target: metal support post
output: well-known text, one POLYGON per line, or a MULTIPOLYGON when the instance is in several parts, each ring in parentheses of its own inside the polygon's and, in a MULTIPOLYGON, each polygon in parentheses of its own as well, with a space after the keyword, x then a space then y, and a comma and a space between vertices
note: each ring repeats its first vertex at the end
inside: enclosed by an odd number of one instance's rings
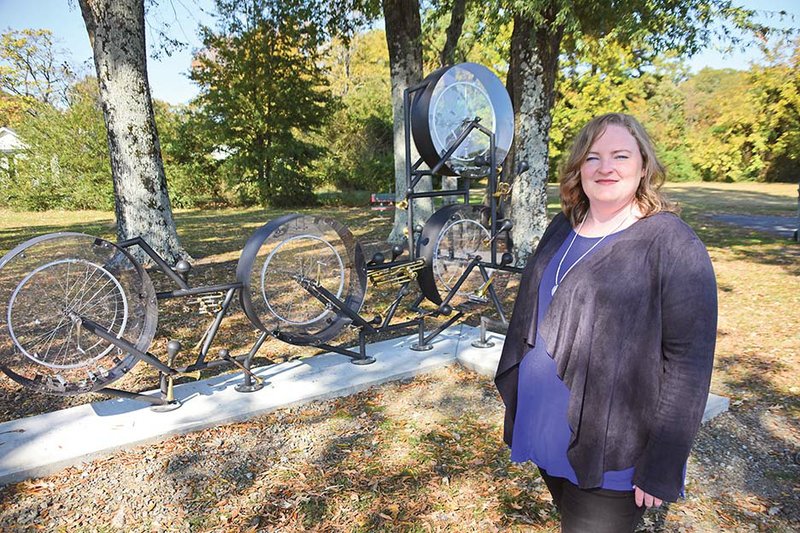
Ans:
POLYGON ((434 348, 432 345, 427 343, 425 338, 424 317, 420 317, 418 327, 418 342, 411 345, 411 349, 415 351, 428 351, 434 348))
POLYGON ((245 369, 243 373, 243 383, 236 385, 234 389, 238 392, 254 392, 263 388, 264 386, 263 380, 254 382, 251 375, 251 366, 252 360, 269 335, 267 332, 262 332, 257 340, 242 363, 245 369))

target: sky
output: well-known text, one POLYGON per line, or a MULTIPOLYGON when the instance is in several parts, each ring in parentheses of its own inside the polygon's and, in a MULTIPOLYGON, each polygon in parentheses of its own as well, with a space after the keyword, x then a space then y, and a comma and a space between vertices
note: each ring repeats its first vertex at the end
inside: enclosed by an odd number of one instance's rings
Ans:
MULTIPOLYGON (((148 73, 153 97, 174 104, 186 103, 198 94, 197 87, 187 78, 193 52, 202 47, 196 31, 201 24, 213 25, 213 19, 209 14, 213 0, 162 0, 146 14, 148 44, 152 48, 156 40, 155 28, 168 24, 171 36, 186 43, 186 47, 170 56, 157 59, 148 56, 148 73)), ((0 0, 0 33, 10 29, 42 28, 51 30, 61 47, 68 51, 68 59, 75 65, 83 64, 87 74, 93 71, 91 60, 92 54, 84 23, 76 0, 0 0)), ((688 61, 693 73, 704 67, 747 69, 752 62, 760 60, 760 51, 754 46, 724 55, 713 45, 688 61)), ((784 27, 800 27, 800 0, 738 0, 733 3, 760 11, 785 11, 795 18, 781 23, 771 19, 762 21, 784 27)))

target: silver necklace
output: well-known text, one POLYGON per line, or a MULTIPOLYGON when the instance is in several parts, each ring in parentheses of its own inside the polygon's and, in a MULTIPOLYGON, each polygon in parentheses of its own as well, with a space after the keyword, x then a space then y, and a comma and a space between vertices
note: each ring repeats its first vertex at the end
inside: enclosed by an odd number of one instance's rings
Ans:
POLYGON ((565 259, 583 226, 588 215, 588 210, 578 228, 558 264, 555 276, 555 284, 550 292, 553 297, 560 284, 569 272, 585 257, 609 235, 615 232, 627 221, 631 214, 632 208, 624 219, 613 229, 604 235, 585 252, 566 270, 563 276, 560 276, 560 270, 565 259))

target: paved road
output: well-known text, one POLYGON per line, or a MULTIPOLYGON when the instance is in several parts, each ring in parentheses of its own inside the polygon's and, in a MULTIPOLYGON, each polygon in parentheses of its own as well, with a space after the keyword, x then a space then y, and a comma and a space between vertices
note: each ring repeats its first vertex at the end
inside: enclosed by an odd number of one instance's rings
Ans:
POLYGON ((783 237, 792 238, 798 227, 798 217, 768 216, 721 214, 719 215, 710 215, 711 219, 752 229, 769 232, 783 237))

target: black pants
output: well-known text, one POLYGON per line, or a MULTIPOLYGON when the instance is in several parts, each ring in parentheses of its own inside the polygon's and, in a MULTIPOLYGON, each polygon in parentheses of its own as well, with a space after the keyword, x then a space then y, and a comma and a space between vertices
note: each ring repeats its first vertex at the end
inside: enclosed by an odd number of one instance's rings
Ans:
POLYGON ((561 515, 561 533, 614 533, 633 532, 646 508, 636 506, 633 491, 619 491, 604 489, 581 489, 565 478, 549 476, 543 469, 539 470, 561 515))

